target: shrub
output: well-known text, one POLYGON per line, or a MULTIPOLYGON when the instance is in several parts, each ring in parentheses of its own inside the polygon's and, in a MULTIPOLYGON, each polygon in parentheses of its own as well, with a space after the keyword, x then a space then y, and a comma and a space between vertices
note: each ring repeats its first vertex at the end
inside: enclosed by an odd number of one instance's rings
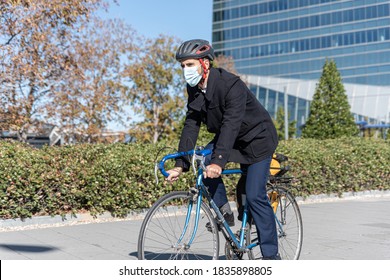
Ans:
POLYGON ((351 138, 344 138, 323 140, 303 139, 281 142, 277 150, 289 156, 289 163, 292 169, 291 174, 297 178, 302 187, 308 194, 331 193, 341 194, 343 192, 371 190, 377 189, 380 190, 390 189, 390 146, 387 141, 373 139, 369 140, 362 138, 353 137, 351 138))
MULTIPOLYGON (((157 145, 147 144, 88 144, 58 147, 46 147, 39 150, 20 143, 0 141, 0 215, 2 219, 31 217, 35 215, 56 215, 75 214, 86 210, 95 216, 109 210, 113 216, 125 216, 132 210, 150 207, 154 201, 164 194, 173 190, 185 190, 194 184, 193 173, 189 171, 174 185, 167 184, 159 173, 159 185, 155 184, 154 165, 156 154, 160 151, 160 157, 174 150, 161 150, 164 146, 164 142, 157 145)), ((343 138, 335 140, 324 140, 304 139, 281 141, 277 151, 289 156, 290 174, 296 177, 305 194, 336 193, 377 189, 382 190, 390 188, 390 145, 384 140, 371 140, 359 138, 343 138)), ((234 199, 237 176, 230 176, 224 179, 230 196, 234 199)), ((169 161, 167 168, 171 167, 173 163, 169 161)), ((176 143, 169 143, 176 148, 176 143)))

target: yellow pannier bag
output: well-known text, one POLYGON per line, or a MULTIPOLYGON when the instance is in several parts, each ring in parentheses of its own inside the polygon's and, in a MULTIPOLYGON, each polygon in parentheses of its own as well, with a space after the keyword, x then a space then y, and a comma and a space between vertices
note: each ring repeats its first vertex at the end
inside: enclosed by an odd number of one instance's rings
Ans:
POLYGON ((281 170, 281 164, 277 159, 277 154, 273 154, 273 155, 270 166, 270 175, 274 175, 278 174, 281 170))
POLYGON ((288 159, 288 157, 282 154, 276 153, 274 153, 271 161, 270 168, 270 175, 275 176, 281 176, 286 173, 289 169, 289 167, 287 166, 282 166, 281 163, 287 161, 288 159))

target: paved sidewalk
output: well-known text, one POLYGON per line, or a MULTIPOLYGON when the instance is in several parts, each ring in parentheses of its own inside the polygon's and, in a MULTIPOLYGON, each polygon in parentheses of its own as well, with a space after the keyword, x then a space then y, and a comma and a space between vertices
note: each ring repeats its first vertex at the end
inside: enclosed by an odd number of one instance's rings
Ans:
MULTIPOLYGON (((107 217, 102 217, 98 220, 87 219, 83 221, 77 220, 65 223, 52 219, 53 223, 46 225, 36 217, 27 223, 3 221, 0 222, 0 259, 7 260, 113 260, 137 259, 137 245, 138 235, 144 213, 122 220, 114 220, 107 217)), ((304 238, 301 259, 308 260, 390 260, 390 195, 383 196, 364 196, 356 198, 336 199, 322 201, 318 199, 300 204, 304 225, 304 238)), ((224 259, 223 250, 221 250, 221 258, 224 259)))

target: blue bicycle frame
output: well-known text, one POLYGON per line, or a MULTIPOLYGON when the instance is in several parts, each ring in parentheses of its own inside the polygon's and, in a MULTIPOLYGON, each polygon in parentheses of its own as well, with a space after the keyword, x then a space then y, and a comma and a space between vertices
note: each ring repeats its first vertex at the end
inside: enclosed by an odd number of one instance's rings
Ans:
MULTIPOLYGON (((205 166, 201 163, 197 170, 196 188, 198 192, 196 207, 195 225, 190 239, 186 246, 190 247, 195 237, 198 228, 199 214, 203 196, 205 196, 209 202, 210 205, 214 210, 222 224, 228 235, 234 243, 239 252, 249 250, 258 245, 258 243, 252 243, 247 246, 244 246, 245 234, 245 226, 247 222, 248 216, 247 204, 245 203, 241 229, 240 228, 239 240, 230 228, 219 209, 209 194, 203 182, 203 173, 205 166)), ((166 160, 184 157, 192 156, 196 159, 202 161, 206 156, 211 154, 212 150, 193 150, 186 152, 173 153, 165 156, 159 163, 158 168, 166 178, 170 175, 165 171, 164 167, 166 160)), ((193 201, 190 201, 186 217, 185 225, 182 233, 178 240, 176 245, 180 244, 187 230, 193 205, 193 201)), ((223 175, 242 174, 241 169, 227 169, 222 172, 223 175)))

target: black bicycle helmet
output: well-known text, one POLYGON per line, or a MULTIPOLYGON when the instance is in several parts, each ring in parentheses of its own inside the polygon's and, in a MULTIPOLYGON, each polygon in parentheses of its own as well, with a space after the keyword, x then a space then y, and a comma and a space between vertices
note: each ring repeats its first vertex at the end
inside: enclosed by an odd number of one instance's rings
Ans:
POLYGON ((190 59, 196 59, 207 58, 211 60, 215 59, 214 50, 210 44, 207 40, 195 39, 187 41, 181 44, 176 53, 176 60, 181 61, 181 60, 190 59))

